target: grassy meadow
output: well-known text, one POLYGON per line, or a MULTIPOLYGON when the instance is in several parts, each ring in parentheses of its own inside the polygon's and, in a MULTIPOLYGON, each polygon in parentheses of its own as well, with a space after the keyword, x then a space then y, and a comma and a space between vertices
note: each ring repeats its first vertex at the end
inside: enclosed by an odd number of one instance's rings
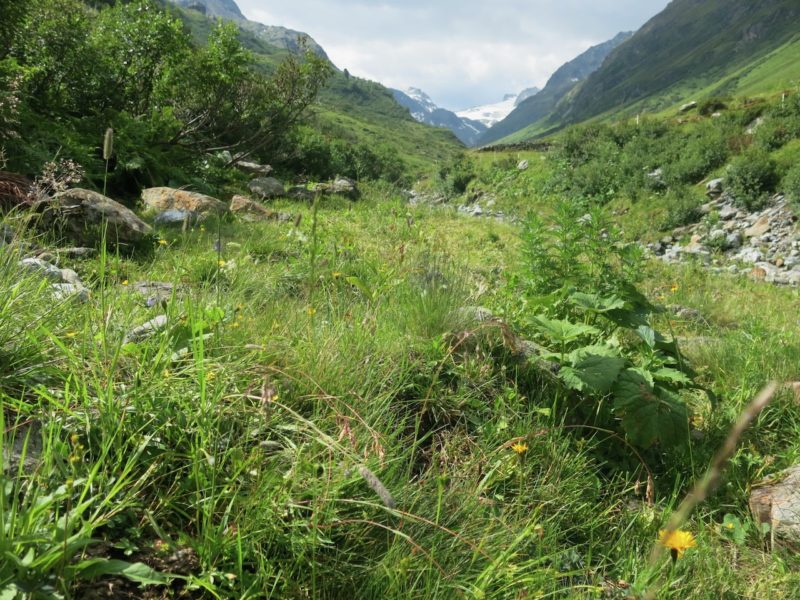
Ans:
POLYGON ((791 394, 781 393, 745 437, 719 490, 683 526, 696 536, 696 545, 677 561, 648 561, 660 528, 719 447, 742 407, 769 381, 797 378, 798 342, 797 291, 684 269, 648 266, 641 286, 657 305, 676 303, 700 310, 702 322, 683 322, 664 313, 657 322, 676 336, 713 401, 692 405, 692 438, 686 447, 637 449, 612 430, 581 424, 569 407, 573 394, 515 351, 512 335, 533 335, 520 300, 528 270, 519 226, 457 215, 448 209, 409 207, 391 187, 376 185, 360 201, 326 200, 317 206, 278 205, 300 217, 299 224, 207 222, 189 231, 161 230, 152 249, 129 257, 110 253, 69 263, 93 289, 90 303, 54 303, 44 282, 19 273, 20 246, 4 246, 0 270, 4 442, 23 442, 29 461, 7 475, 0 506, 3 523, 1 580, 6 597, 429 598, 634 598, 662 579, 655 598, 794 598, 798 584, 796 555, 764 549, 767 537, 747 515, 747 492, 760 477, 798 459, 800 407, 791 394), (143 281, 172 282, 174 294, 151 309, 131 288, 143 281), (168 327, 148 339, 126 343, 126 332, 160 314, 168 315, 168 327), (483 320, 473 307, 490 309, 498 319, 483 320))

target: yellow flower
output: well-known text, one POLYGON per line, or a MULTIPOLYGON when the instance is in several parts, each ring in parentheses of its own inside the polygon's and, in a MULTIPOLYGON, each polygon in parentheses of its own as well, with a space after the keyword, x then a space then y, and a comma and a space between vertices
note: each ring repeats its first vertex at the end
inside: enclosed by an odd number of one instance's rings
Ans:
POLYGON ((73 338, 77 336, 78 334, 77 332, 73 331, 69 331, 65 333, 65 336, 69 338, 73 338))
POLYGON ((218 266, 220 267, 224 267, 226 263, 225 260, 220 259, 219 261, 218 259, 218 266))
POLYGON ((725 527, 730 530, 734 529, 734 524, 729 522, 729 523, 726 524, 725 527))
POLYGON ((333 278, 336 279, 340 278, 342 275, 342 273, 340 272, 333 272, 332 275, 333 278))
POLYGON ((167 240, 163 239, 159 239, 158 244, 161 245, 166 245, 168 244, 167 240))
POLYGON ((677 283, 675 283, 671 286, 670 290, 672 293, 676 293, 679 289, 679 287, 677 283))
POLYGON ((171 377, 171 373, 170 370, 166 369, 163 372, 163 376, 164 378, 168 378, 171 377))
POLYGON ((216 373, 212 371, 210 371, 206 373, 206 381, 209 382, 213 381, 216 377, 216 373))
POLYGON ((516 442, 511 448, 514 452, 521 456, 521 455, 525 453, 529 448, 527 444, 523 442, 516 442))
POLYGON ((238 328, 240 327, 240 323, 237 321, 236 321, 232 323, 231 327, 234 328, 238 328))
POLYGON ((124 286, 128 286, 129 284, 129 280, 126 279, 122 281, 121 285, 124 286))
POLYGON ((686 550, 690 548, 696 547, 696 540, 691 532, 679 530, 675 531, 659 530, 659 544, 666 548, 670 549, 673 559, 681 558, 686 550))
POLYGON ((313 307, 308 307, 307 310, 307 314, 310 316, 314 316, 316 313, 317 312, 315 308, 313 307))

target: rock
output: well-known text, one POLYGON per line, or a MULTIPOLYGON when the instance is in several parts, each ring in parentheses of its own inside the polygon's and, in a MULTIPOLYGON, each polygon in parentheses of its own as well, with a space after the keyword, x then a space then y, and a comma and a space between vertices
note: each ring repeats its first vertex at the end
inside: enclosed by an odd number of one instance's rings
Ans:
POLYGON ((160 315, 131 330, 126 336, 122 344, 133 342, 134 343, 142 341, 154 335, 165 328, 168 323, 168 319, 166 315, 160 315))
POLYGON ((67 283, 52 284, 53 296, 56 301, 64 301, 72 299, 82 303, 90 301, 90 291, 82 285, 67 283))
POLYGON ((155 225, 170 227, 191 227, 201 222, 205 217, 203 213, 182 209, 170 209, 158 213, 153 220, 155 225))
POLYGON ((520 171, 524 171, 528 169, 529 167, 529 161, 527 160, 522 160, 517 164, 517 169, 520 171))
POLYGON ((246 221, 280 221, 284 222, 292 219, 291 215, 274 211, 269 209, 258 203, 246 197, 237 195, 231 200, 230 211, 246 221))
POLYGON ((266 176, 270 174, 273 170, 270 165, 262 165, 257 163, 246 161, 236 161, 236 166, 243 171, 253 175, 266 176))
POLYGON ((29 273, 39 275, 46 278, 51 281, 61 283, 62 281, 62 274, 61 269, 40 258, 24 258, 17 264, 29 273))
POLYGON ((747 238, 759 237, 770 231, 771 227, 770 221, 768 215, 763 215, 755 221, 755 222, 752 226, 745 230, 744 235, 747 238))
POLYGON ((729 221, 732 219, 734 219, 738 211, 737 209, 730 205, 726 205, 721 207, 718 214, 721 220, 725 221, 729 221))
POLYGON ((272 177, 263 177, 254 179, 249 183, 248 187, 251 192, 264 199, 270 199, 284 196, 285 192, 283 183, 272 177))
POLYGON ((110 243, 123 244, 134 244, 143 241, 152 233, 152 229, 129 209, 117 202, 96 192, 78 188, 55 194, 52 200, 44 200, 36 207, 42 210, 42 223, 56 229, 63 235, 81 243, 95 244, 102 239, 102 226, 107 222, 106 238, 110 243))
POLYGON ((748 135, 754 135, 759 128, 765 123, 765 119, 763 116, 759 116, 758 118, 749 125, 745 132, 748 135))
POLYGON ((96 248, 82 247, 74 247, 70 248, 66 248, 57 250, 57 253, 71 259, 84 259, 93 257, 97 252, 96 248))
POLYGON ((8 225, 4 223, 0 223, 0 246, 7 244, 11 244, 14 240, 16 234, 12 228, 8 225))
POLYGON ((773 541, 782 544, 787 544, 796 549, 800 544, 800 465, 790 468, 767 479, 755 485, 749 500, 749 505, 754 518, 757 522, 769 524, 771 528, 770 535, 773 541))
POLYGON ((61 282, 74 285, 83 287, 83 284, 78 275, 75 271, 71 269, 66 268, 60 270, 61 278, 61 282))
POLYGON ((315 187, 314 191, 326 194, 337 194, 346 196, 352 199, 356 199, 360 194, 355 181, 345 177, 337 177, 333 182, 326 184, 319 184, 315 187))
POLYGON ((723 186, 725 181, 721 178, 717 178, 710 181, 706 184, 706 192, 709 197, 713 198, 717 198, 721 196, 724 190, 723 186))
POLYGON ((487 308, 478 306, 468 306, 460 309, 459 313, 465 320, 481 323, 491 321, 495 319, 495 315, 487 308))
POLYGON ((313 201, 315 193, 310 190, 304 186, 292 186, 286 194, 287 197, 292 199, 306 201, 313 201))
POLYGON ((43 449, 41 426, 38 421, 26 421, 16 426, 10 423, 6 425, 11 425, 4 435, 2 451, 2 472, 6 472, 14 476, 21 469, 23 474, 28 475, 32 474, 39 465, 43 449))
POLYGON ((725 249, 736 249, 741 247, 743 240, 742 236, 740 232, 732 232, 726 236, 725 241, 725 249))
POLYGON ((726 238, 726 232, 722 229, 715 229, 710 232, 709 237, 710 241, 715 242, 720 242, 726 238))
POLYGON ((698 103, 695 101, 691 101, 687 103, 682 105, 678 111, 682 113, 687 112, 697 107, 698 103))
POLYGON ((218 199, 199 193, 186 190, 166 187, 145 188, 142 192, 142 200, 148 210, 160 213, 172 210, 178 210, 204 214, 215 212, 219 214, 226 212, 227 206, 218 199))
POLYGON ((166 306, 172 298, 176 288, 173 284, 164 282, 137 282, 129 289, 145 298, 145 305, 149 307, 153 307, 157 305, 166 306))

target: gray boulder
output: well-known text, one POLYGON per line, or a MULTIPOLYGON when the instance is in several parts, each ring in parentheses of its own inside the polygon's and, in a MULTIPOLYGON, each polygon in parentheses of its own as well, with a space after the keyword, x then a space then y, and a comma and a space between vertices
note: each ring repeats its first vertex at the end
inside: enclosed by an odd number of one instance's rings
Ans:
POLYGON ((527 170, 529 167, 529 161, 527 160, 522 160, 518 163, 517 168, 518 170, 523 171, 527 170))
POLYGON ((106 225, 106 240, 110 243, 125 245, 144 241, 152 232, 152 228, 129 209, 117 202, 94 191, 76 188, 55 195, 52 200, 43 201, 38 207, 42 210, 42 223, 57 230, 60 234, 82 244, 95 245, 102 239, 103 226, 106 225))
POLYGON ((204 220, 205 216, 201 213, 193 211, 180 209, 171 209, 158 213, 154 219, 154 224, 161 226, 172 227, 180 227, 184 226, 191 227, 204 220))
POLYGON ((264 199, 270 199, 285 196, 285 191, 283 183, 277 179, 272 177, 261 177, 252 180, 248 186, 249 190, 254 194, 264 199))
POLYGON ((800 543, 800 465, 790 468, 760 483, 754 487, 749 500, 749 505, 756 522, 770 524, 770 532, 773 542, 780 544, 784 543, 796 548, 800 543))
POLYGON ((131 330, 126 336, 122 344, 133 342, 134 343, 142 341, 165 329, 168 323, 168 319, 166 315, 160 315, 131 330))
POLYGON ((724 190, 723 185, 725 181, 721 178, 717 178, 710 181, 706 184, 706 192, 709 197, 713 198, 717 198, 721 196, 724 190))
POLYGON ((269 175, 273 170, 270 165, 262 165, 257 163, 246 161, 238 161, 234 164, 241 170, 252 175, 263 176, 269 175))

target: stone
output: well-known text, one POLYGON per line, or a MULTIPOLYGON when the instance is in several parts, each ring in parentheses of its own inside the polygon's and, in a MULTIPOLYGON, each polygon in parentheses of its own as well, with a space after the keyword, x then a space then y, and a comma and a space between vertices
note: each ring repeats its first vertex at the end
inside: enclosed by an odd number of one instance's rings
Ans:
POLYGON ((292 219, 291 215, 271 210, 256 202, 244 196, 237 195, 232 198, 230 208, 230 212, 238 216, 243 220, 252 222, 259 221, 287 221, 292 219))
POLYGON ((517 165, 517 169, 520 171, 524 171, 528 169, 529 167, 529 161, 527 160, 521 160, 517 165))
POLYGON ((252 180, 248 185, 249 190, 254 194, 264 199, 270 199, 285 196, 284 184, 277 179, 272 177, 261 177, 252 180))
POLYGON ((58 301, 75 300, 82 303, 90 301, 90 291, 82 285, 67 283, 51 284, 54 299, 58 301))
POLYGON ((768 215, 763 215, 754 222, 752 226, 745 230, 744 236, 748 238, 758 237, 763 235, 770 231, 771 227, 770 221, 768 215))
POLYGON ((337 194, 346 196, 352 199, 356 199, 360 194, 355 181, 345 177, 338 177, 333 181, 326 184, 319 184, 315 187, 315 191, 325 194, 337 194))
POLYGON ((16 426, 12 425, 5 433, 2 448, 2 472, 7 472, 13 476, 21 470, 24 475, 31 475, 39 466, 43 450, 43 443, 41 431, 41 424, 37 421, 25 421, 16 426))
POLYGON ((795 549, 800 543, 800 464, 785 470, 765 480, 754 485, 749 500, 749 506, 755 520, 760 523, 770 524, 770 536, 773 542, 779 544, 787 544, 795 549))
POLYGON ((168 323, 168 319, 166 315, 160 315, 131 330, 126 336, 122 344, 131 343, 137 343, 151 337, 166 327, 168 323))
POLYGON ((691 110, 697 107, 698 103, 695 101, 691 101, 689 102, 684 104, 680 107, 679 112, 683 113, 691 110))
POLYGON ((286 196, 289 198, 297 200, 308 201, 313 201, 315 195, 313 191, 310 190, 304 186, 293 186, 287 191, 286 196))
POLYGON ((129 287, 134 292, 145 298, 145 305, 151 308, 158 305, 166 306, 172 298, 175 291, 175 285, 165 282, 138 282, 129 287))
POLYGON ((270 174, 274 169, 269 165, 262 165, 254 162, 246 161, 236 161, 236 166, 241 170, 253 175, 266 176, 270 174))
POLYGON ((36 207, 42 211, 42 223, 55 229, 62 235, 80 243, 91 245, 101 242, 103 225, 107 223, 106 238, 108 242, 122 245, 135 244, 143 241, 152 234, 152 228, 125 206, 99 193, 84 189, 76 188, 56 194, 51 200, 43 201, 36 207))
POLYGON ((157 213, 173 210, 180 210, 203 214, 213 213, 224 214, 227 210, 227 205, 216 198, 199 193, 186 190, 166 187, 145 188, 142 192, 142 200, 148 210, 157 213))
POLYGON ((713 242, 718 242, 726 238, 726 234, 724 230, 720 229, 716 229, 711 231, 709 235, 709 239, 713 242))
POLYGON ((65 268, 60 270, 61 278, 61 282, 74 285, 83 287, 83 284, 78 274, 72 269, 65 268))
POLYGON ((95 248, 83 247, 72 247, 70 248, 65 248, 57 250, 57 253, 71 259, 83 259, 90 258, 96 255, 97 251, 95 248))
POLYGON ((725 249, 736 249, 741 247, 743 240, 741 233, 737 231, 728 234, 725 239, 725 249))
POLYGON ((62 283, 62 274, 61 269, 40 258, 24 258, 17 263, 27 272, 41 276, 53 282, 62 283))
POLYGON ((723 189, 724 180, 721 178, 717 178, 710 181, 706 184, 706 192, 709 197, 716 198, 722 195, 724 188, 723 189))
POLYGON ((725 221, 729 221, 733 219, 736 215, 738 211, 737 209, 730 205, 725 205, 720 208, 718 213, 721 220, 725 221))
POLYGON ((170 209, 158 213, 155 217, 153 222, 156 225, 168 227, 191 227, 203 221, 205 217, 204 213, 182 209, 170 209))

